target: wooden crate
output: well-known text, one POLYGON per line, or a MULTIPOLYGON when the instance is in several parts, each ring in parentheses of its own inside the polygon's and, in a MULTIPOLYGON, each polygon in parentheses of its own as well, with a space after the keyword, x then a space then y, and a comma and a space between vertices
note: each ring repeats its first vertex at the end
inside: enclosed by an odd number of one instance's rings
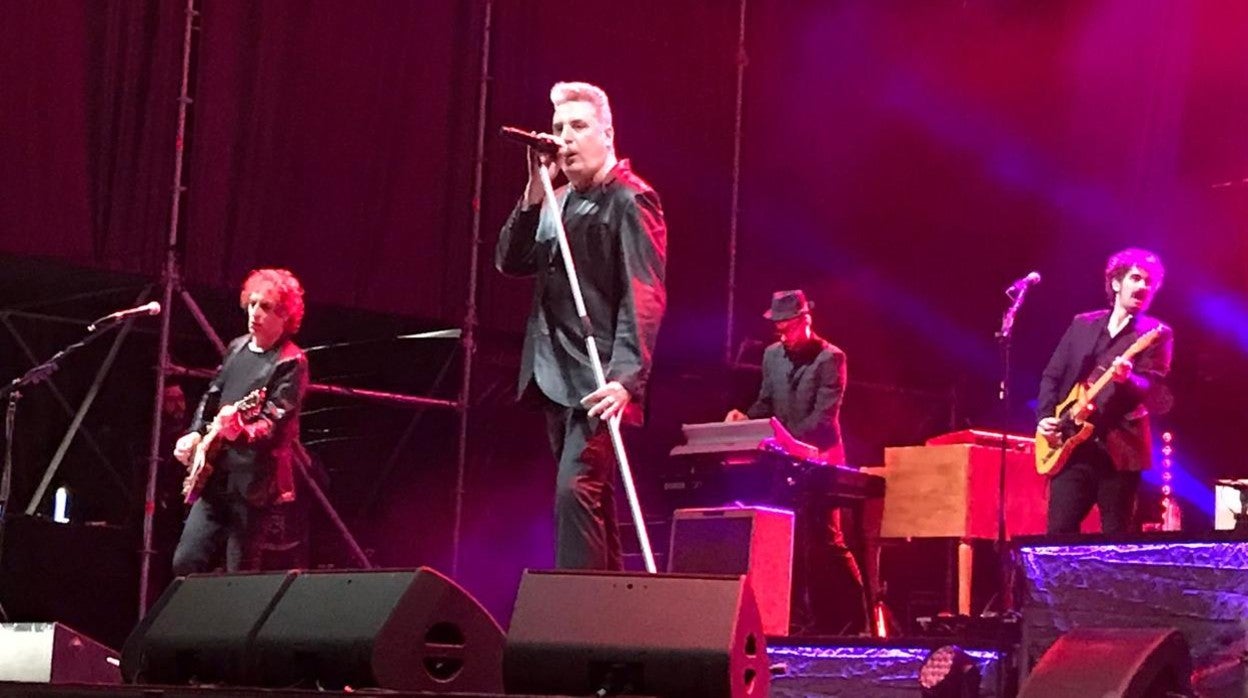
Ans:
MULTIPOLYGON (((887 538, 935 537, 993 539, 997 536, 999 481, 1001 453, 998 448, 968 444, 885 448, 886 488, 881 536, 887 538)), ((1046 479, 1035 472, 1032 454, 1007 450, 1006 463, 1006 536, 1043 534, 1046 527, 1047 494, 1046 479)))

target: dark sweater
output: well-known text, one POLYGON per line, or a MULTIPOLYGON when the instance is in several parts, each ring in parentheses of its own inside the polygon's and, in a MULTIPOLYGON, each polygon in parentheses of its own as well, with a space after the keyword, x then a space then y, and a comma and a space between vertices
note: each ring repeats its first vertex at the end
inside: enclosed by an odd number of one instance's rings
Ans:
POLYGON ((288 339, 266 352, 258 353, 246 347, 251 336, 245 335, 230 342, 221 367, 200 402, 191 424, 191 431, 205 432, 222 406, 234 403, 260 387, 266 388, 266 397, 255 417, 245 421, 245 432, 234 441, 223 445, 212 478, 223 477, 228 479, 227 488, 242 493, 251 504, 259 506, 290 500, 294 497, 293 459, 298 453, 299 414, 308 379, 306 355, 288 339))

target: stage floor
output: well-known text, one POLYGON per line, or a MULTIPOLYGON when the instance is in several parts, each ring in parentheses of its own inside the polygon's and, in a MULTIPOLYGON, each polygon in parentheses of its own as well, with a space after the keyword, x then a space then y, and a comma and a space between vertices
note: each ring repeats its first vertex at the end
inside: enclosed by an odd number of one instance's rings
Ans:
MULTIPOLYGON (((884 640, 856 637, 802 638, 776 637, 768 639, 768 653, 772 665, 771 696, 778 698, 841 697, 918 698, 921 694, 918 682, 919 668, 932 650, 952 642, 947 638, 909 638, 884 640)), ((354 692, 289 689, 123 685, 51 684, 0 682, 0 696, 18 696, 72 698, 223 698, 299 696, 374 693, 390 696, 453 696, 457 698, 494 698, 503 694, 414 692, 361 689, 354 692)), ((1010 654, 1000 649, 973 646, 963 643, 962 647, 980 664, 983 677, 978 697, 989 698, 1010 694, 1005 688, 1007 677, 1001 673, 1010 662, 1010 654)))
MULTIPOLYGON (((221 687, 186 687, 101 685, 0 682, 0 696, 8 697, 83 698, 270 698, 310 696, 374 694, 393 698, 442 696, 458 698, 502 698, 503 694, 405 692, 374 689, 351 692, 292 689, 231 688, 221 687)), ((507 698, 527 698, 523 696, 511 695, 507 698)))

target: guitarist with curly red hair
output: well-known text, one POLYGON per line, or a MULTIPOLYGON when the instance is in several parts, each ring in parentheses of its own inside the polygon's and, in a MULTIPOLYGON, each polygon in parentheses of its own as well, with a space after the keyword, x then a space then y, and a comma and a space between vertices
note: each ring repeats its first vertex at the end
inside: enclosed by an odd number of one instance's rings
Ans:
POLYGON ((248 333, 231 341, 219 370, 199 404, 188 432, 177 440, 174 456, 189 469, 183 493, 192 505, 173 559, 173 572, 178 575, 214 570, 223 538, 225 546, 224 568, 229 572, 266 569, 261 547, 267 524, 293 503, 295 495, 294 470, 296 458, 307 457, 298 441, 300 409, 308 381, 307 360, 302 350, 291 341, 302 321, 305 310, 302 285, 292 273, 283 269, 258 269, 250 273, 241 289, 239 303, 248 315, 248 333))
POLYGON ((1037 404, 1037 470, 1049 476, 1048 532, 1052 534, 1078 534, 1081 523, 1095 505, 1099 508, 1104 534, 1119 534, 1136 530, 1135 503, 1142 471, 1152 465, 1150 415, 1166 412, 1172 402, 1164 381, 1170 369, 1173 346, 1172 332, 1163 323, 1145 313, 1163 282, 1164 268, 1157 254, 1131 247, 1111 255, 1106 264, 1105 283, 1111 309, 1075 315, 1043 372, 1037 404))

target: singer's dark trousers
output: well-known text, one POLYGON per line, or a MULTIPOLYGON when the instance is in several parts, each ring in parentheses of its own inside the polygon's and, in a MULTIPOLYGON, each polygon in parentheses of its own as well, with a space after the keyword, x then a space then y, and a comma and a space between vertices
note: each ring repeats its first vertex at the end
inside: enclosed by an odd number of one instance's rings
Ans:
POLYGON ((1095 505, 1099 508, 1103 532, 1107 534, 1133 533, 1136 529, 1135 513, 1136 497, 1141 475, 1139 471, 1120 471, 1115 468, 1104 445, 1098 440, 1092 439, 1075 449, 1067 463, 1049 483, 1048 534, 1078 534, 1083 520, 1095 505))
POLYGON ((557 477, 555 497, 556 566, 565 569, 623 570, 620 539, 616 518, 614 488, 616 463, 607 424, 601 420, 589 418, 587 410, 564 407, 546 399, 544 409, 551 448, 557 462, 557 477))

